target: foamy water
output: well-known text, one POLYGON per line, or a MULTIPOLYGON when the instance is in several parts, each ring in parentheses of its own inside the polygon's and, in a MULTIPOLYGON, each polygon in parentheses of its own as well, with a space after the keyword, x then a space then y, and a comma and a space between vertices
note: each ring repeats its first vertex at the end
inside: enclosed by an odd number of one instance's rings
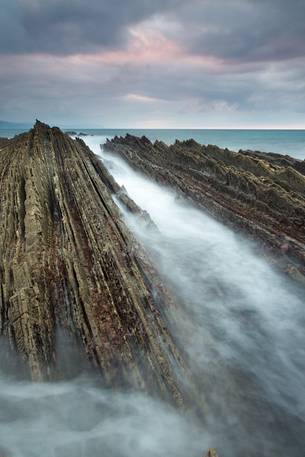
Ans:
POLYGON ((159 186, 132 170, 119 158, 100 151, 99 144, 104 138, 86 137, 87 144, 99 154, 111 173, 141 207, 149 212, 159 231, 151 231, 134 216, 122 210, 122 214, 130 228, 150 253, 152 260, 179 303, 174 315, 169 315, 173 332, 188 356, 190 366, 201 387, 201 393, 205 403, 205 423, 200 426, 191 419, 182 416, 167 405, 139 394, 107 390, 99 387, 88 377, 62 382, 33 384, 3 373, 4 363, 0 361, 0 456, 7 457, 97 457, 102 455, 117 457, 200 457, 211 446, 217 447, 220 457, 280 456, 303 457, 305 445, 305 364, 304 299, 257 255, 255 247, 203 213, 177 198, 170 190, 159 186))
POLYGON ((182 304, 180 315, 172 316, 173 328, 183 347, 188 353, 194 374, 201 379, 202 393, 207 404, 208 420, 207 429, 211 436, 216 436, 222 452, 225 456, 256 455, 259 447, 260 455, 278 455, 303 456, 305 446, 305 310, 303 297, 265 262, 256 252, 255 246, 193 207, 177 198, 175 193, 154 183, 133 170, 117 156, 100 151, 95 139, 87 139, 90 146, 98 153, 119 184, 124 185, 131 198, 149 213, 160 232, 151 231, 134 216, 122 211, 129 226, 151 254, 154 263, 182 304))
POLYGON ((45 383, 36 384, 9 378, 0 371, 0 457, 99 457, 103 456, 116 457, 162 457, 175 456, 179 457, 192 456, 201 456, 203 447, 208 441, 196 426, 166 405, 142 395, 116 392, 95 387, 90 379, 85 378, 67 382, 45 383))

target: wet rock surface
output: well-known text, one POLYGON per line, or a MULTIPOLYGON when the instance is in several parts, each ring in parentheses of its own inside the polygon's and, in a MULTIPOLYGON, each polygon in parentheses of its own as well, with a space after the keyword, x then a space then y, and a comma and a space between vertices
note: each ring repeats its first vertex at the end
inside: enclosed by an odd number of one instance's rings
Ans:
POLYGON ((247 151, 234 152, 211 145, 203 146, 192 140, 178 141, 169 146, 160 141, 151 142, 145 137, 140 138, 127 134, 126 137, 116 137, 104 145, 105 150, 118 154, 133 167, 161 184, 173 187, 183 198, 187 198, 217 219, 258 242, 268 260, 301 284, 305 283, 305 162, 291 157, 278 154, 247 151))
POLYGON ((0 151, 0 332, 21 355, 26 362, 33 379, 47 379, 56 377, 60 352, 68 352, 67 343, 58 345, 58 335, 66 333, 78 349, 101 373, 105 384, 114 387, 128 386, 166 398, 179 405, 184 405, 184 394, 177 378, 185 373, 184 362, 169 331, 163 309, 174 305, 172 300, 145 254, 123 222, 119 210, 112 198, 113 193, 117 193, 131 211, 142 212, 114 181, 102 164, 81 139, 74 140, 55 127, 51 128, 37 121, 33 129, 8 142, 0 151))

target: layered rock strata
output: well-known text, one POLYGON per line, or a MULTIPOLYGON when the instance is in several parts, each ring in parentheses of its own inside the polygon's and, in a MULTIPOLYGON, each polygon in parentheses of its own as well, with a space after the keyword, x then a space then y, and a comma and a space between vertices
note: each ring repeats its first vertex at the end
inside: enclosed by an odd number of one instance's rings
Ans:
POLYGON ((0 149, 6 146, 8 145, 6 144, 8 144, 10 140, 8 138, 0 137, 0 149))
POLYGON ((116 137, 104 145, 107 151, 118 154, 134 168, 161 184, 173 187, 179 194, 203 208, 213 217, 258 241, 267 258, 283 271, 305 286, 305 162, 278 154, 243 151, 235 152, 210 145, 205 147, 192 140, 178 141, 169 146, 160 141, 152 142, 145 137, 139 138, 127 134, 126 137, 116 137))
MULTIPOLYGON (((80 139, 74 140, 57 129, 38 122, 30 132, 20 135, 3 146, 0 151, 0 331, 25 359, 34 379, 53 378, 59 356, 58 335, 63 331, 72 337, 80 352, 84 353, 101 372, 106 385, 138 388, 171 400, 176 404, 184 404, 183 392, 177 378, 185 372, 181 356, 169 331, 164 310, 174 304, 145 255, 123 222, 119 211, 111 196, 114 192, 130 210, 147 217, 115 182, 99 160, 80 139)), ((61 347, 61 351, 67 351, 68 347, 61 347)))

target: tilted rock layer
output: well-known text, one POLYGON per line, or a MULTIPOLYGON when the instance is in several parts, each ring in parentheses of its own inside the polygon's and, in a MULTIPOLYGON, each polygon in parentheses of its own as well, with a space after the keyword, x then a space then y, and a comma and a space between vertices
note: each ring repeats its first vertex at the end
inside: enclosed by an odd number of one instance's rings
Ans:
POLYGON ((121 156, 133 167, 160 183, 171 186, 182 196, 192 200, 197 205, 203 208, 215 218, 259 241, 267 257, 283 271, 305 286, 305 162, 278 154, 243 151, 235 152, 213 146, 202 146, 193 140, 177 141, 170 147, 160 141, 152 143, 145 137, 139 138, 127 134, 125 138, 116 137, 104 145, 105 149, 121 156))
MULTIPOLYGON (((112 193, 120 190, 102 164, 81 140, 74 140, 57 129, 38 122, 29 133, 20 135, 2 145, 0 151, 0 331, 27 360, 34 380, 51 377, 58 358, 56 341, 58 329, 63 329, 74 338, 80 348, 101 371, 105 382, 113 387, 122 383, 170 398, 179 405, 184 402, 176 377, 176 368, 183 370, 183 363, 168 329, 162 310, 172 303, 150 264, 121 219, 120 213, 112 199, 112 193)), ((141 211, 124 194, 122 198, 132 211, 141 211)))
POLYGON ((8 145, 10 141, 10 140, 6 138, 0 137, 0 148, 2 148, 8 145))

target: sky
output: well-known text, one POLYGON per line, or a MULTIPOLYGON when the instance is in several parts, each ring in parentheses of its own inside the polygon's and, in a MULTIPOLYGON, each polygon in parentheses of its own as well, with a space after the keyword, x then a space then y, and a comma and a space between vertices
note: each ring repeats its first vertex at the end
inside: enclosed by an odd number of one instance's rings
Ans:
POLYGON ((21 122, 37 119, 61 126, 151 128, 305 128, 305 0, 56 0, 0 0, 0 119, 21 122))

